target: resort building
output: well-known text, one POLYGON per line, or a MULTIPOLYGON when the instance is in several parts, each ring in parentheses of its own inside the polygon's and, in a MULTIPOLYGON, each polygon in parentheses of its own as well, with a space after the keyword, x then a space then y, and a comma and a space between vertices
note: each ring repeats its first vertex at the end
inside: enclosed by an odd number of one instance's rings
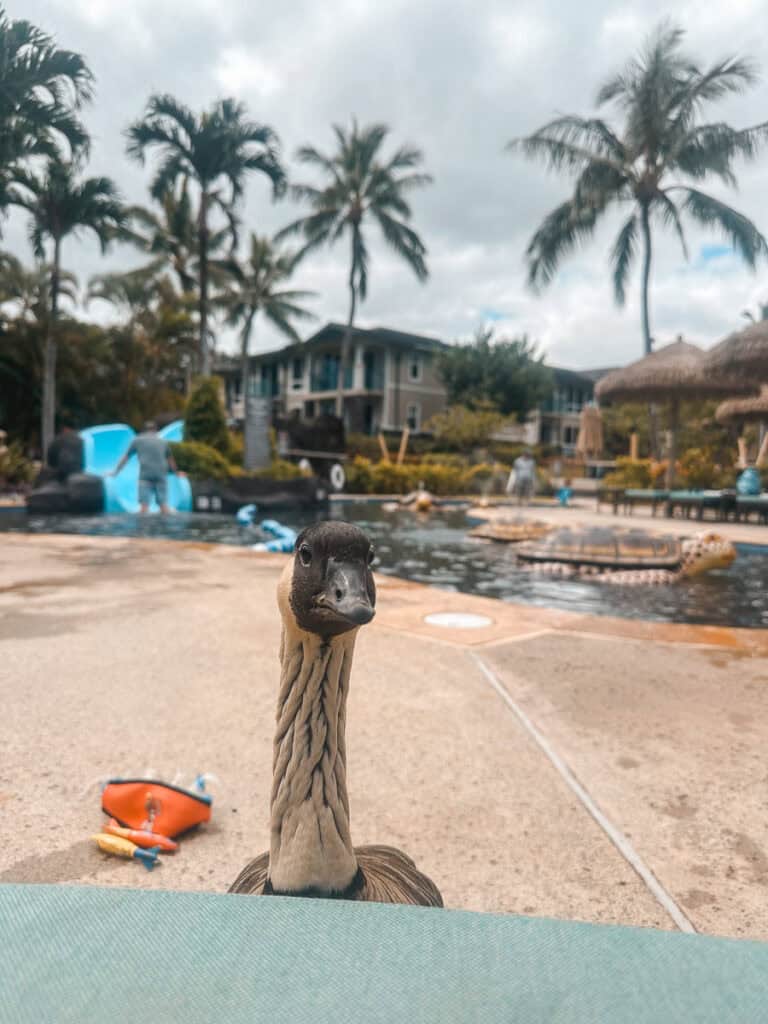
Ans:
MULTIPOLYGON (((406 426, 418 434, 432 415, 445 409, 447 402, 446 391, 436 372, 435 356, 447 346, 434 338, 383 328, 354 328, 352 332, 350 359, 344 374, 343 411, 346 429, 373 435, 380 430, 401 430, 406 426)), ((299 413, 301 417, 312 418, 322 413, 335 414, 337 378, 345 326, 331 321, 302 343, 250 357, 250 394, 273 398, 275 410, 283 414, 299 413)), ((235 358, 218 363, 217 371, 225 380, 228 410, 235 420, 243 417, 239 364, 235 358)))
MULTIPOLYGON (((350 360, 344 375, 343 410, 346 430, 370 434, 383 430, 401 431, 406 426, 414 433, 422 433, 429 418, 447 407, 447 392, 436 370, 436 356, 448 347, 444 342, 430 337, 380 327, 352 329, 350 360)), ((331 321, 302 343, 249 357, 250 395, 272 398, 274 412, 309 419, 323 413, 336 414, 336 384, 345 326, 331 321)), ((593 399, 595 382, 599 375, 553 367, 554 388, 551 395, 521 424, 511 424, 498 435, 499 440, 559 446, 565 455, 573 455, 579 428, 579 415, 583 406, 593 399)), ((243 419, 240 366, 237 357, 219 358, 216 371, 225 381, 227 411, 235 421, 243 419)))

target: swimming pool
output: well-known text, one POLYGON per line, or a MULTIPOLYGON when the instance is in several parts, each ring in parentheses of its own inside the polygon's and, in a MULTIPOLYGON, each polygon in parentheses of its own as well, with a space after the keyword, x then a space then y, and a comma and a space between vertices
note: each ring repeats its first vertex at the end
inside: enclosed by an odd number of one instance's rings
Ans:
MULTIPOLYGON (((768 548, 738 544, 739 557, 730 568, 666 586, 607 586, 590 580, 570 580, 532 573, 516 564, 513 545, 493 544, 466 537, 470 523, 462 510, 443 509, 422 519, 406 511, 387 511, 376 501, 335 501, 316 518, 339 518, 355 522, 371 536, 377 551, 376 571, 452 590, 505 600, 584 613, 658 621, 768 628, 768 548)), ((28 532, 150 537, 248 545, 264 539, 257 529, 239 526, 233 515, 178 514, 163 520, 160 516, 30 517, 22 511, 0 515, 0 529, 28 532)), ((313 518, 284 512, 277 518, 298 529, 313 518)))

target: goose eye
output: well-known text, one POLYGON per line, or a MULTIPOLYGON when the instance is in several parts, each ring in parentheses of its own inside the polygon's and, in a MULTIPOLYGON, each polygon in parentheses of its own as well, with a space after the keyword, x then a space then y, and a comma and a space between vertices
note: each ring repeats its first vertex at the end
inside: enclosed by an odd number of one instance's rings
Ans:
POLYGON ((306 544, 302 544, 299 549, 299 557, 302 565, 309 566, 312 559, 312 553, 310 547, 306 544))

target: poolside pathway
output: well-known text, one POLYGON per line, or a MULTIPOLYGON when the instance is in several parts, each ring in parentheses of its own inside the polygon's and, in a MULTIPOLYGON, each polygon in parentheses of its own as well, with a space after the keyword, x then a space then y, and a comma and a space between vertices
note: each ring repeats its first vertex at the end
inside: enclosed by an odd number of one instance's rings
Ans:
MULTIPOLYGON (((768 843, 765 832, 765 737, 768 733, 768 631, 726 630, 599 619, 475 598, 381 577, 377 620, 361 632, 350 697, 348 747, 353 833, 357 841, 401 845, 438 882, 449 906, 675 928, 662 892, 694 928, 719 934, 768 938, 768 843), (492 619, 484 629, 464 631, 426 624, 425 615, 442 611, 474 612, 492 619), (656 890, 640 877, 614 842, 618 833, 657 883, 656 890), (597 822, 588 801, 605 817, 597 822)), ((279 624, 273 593, 284 556, 263 556, 237 548, 109 538, 4 535, 0 580, 0 881, 74 881, 151 888, 224 890, 248 858, 268 846, 268 802, 279 624), (87 839, 100 823, 98 780, 149 768, 167 776, 208 770, 219 776, 213 821, 152 873, 100 854, 87 839)))

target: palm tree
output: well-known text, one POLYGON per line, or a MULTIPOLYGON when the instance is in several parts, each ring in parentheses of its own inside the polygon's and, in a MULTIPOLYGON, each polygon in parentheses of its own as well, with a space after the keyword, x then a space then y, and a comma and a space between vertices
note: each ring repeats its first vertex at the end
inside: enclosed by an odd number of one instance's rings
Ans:
POLYGON ((201 192, 197 217, 197 240, 199 303, 199 338, 201 369, 204 375, 210 374, 211 353, 208 341, 210 224, 209 218, 212 208, 218 208, 227 218, 234 246, 236 242, 235 207, 242 196, 245 176, 250 171, 260 171, 270 179, 274 196, 281 194, 285 187, 285 175, 279 159, 279 142, 272 128, 247 120, 244 106, 231 99, 217 102, 210 111, 197 115, 169 94, 151 96, 143 117, 128 128, 128 155, 143 163, 147 150, 157 147, 162 156, 151 185, 152 198, 161 200, 180 178, 186 177, 197 184, 201 192))
POLYGON ((291 290, 281 287, 293 273, 295 266, 295 256, 286 252, 281 252, 274 240, 251 233, 248 259, 242 264, 235 260, 224 261, 219 265, 221 270, 230 273, 234 284, 225 290, 218 301, 227 310, 227 323, 233 325, 241 324, 241 391, 247 424, 248 408, 247 395, 248 389, 250 340, 255 320, 259 313, 292 342, 298 343, 300 339, 292 321, 312 319, 314 315, 299 304, 316 294, 309 291, 291 290))
POLYGON ((350 295, 349 315, 343 341, 337 379, 337 415, 343 416, 344 371, 347 363, 358 300, 365 300, 367 293, 369 254, 363 228, 371 219, 377 223, 385 240, 423 282, 428 276, 425 245, 407 222, 411 219, 411 209, 405 198, 406 192, 432 182, 431 176, 412 170, 422 162, 423 154, 409 144, 399 148, 388 160, 382 157, 380 151, 389 131, 386 125, 374 124, 360 128, 355 120, 350 131, 334 125, 338 150, 329 157, 311 146, 302 147, 297 154, 299 160, 320 170, 328 180, 323 186, 295 185, 292 190, 295 197, 308 203, 312 212, 285 227, 275 238, 279 240, 293 234, 303 236, 304 244, 299 257, 324 244, 332 244, 345 234, 349 237, 350 255, 348 283, 350 295))
POLYGON ((44 347, 43 392, 41 435, 44 454, 54 434, 56 403, 56 325, 61 287, 61 253, 63 240, 86 229, 95 233, 104 251, 123 226, 124 216, 118 192, 110 179, 101 176, 77 180, 78 168, 74 163, 51 159, 42 175, 26 172, 18 174, 19 188, 14 191, 14 202, 27 209, 31 215, 30 238, 36 258, 44 260, 47 241, 52 244, 50 307, 44 347))
MULTIPOLYGON (((33 321, 40 325, 45 325, 49 316, 51 304, 51 292, 52 268, 50 264, 39 263, 30 269, 24 266, 14 255, 2 252, 0 256, 0 305, 12 303, 16 306, 17 317, 25 321, 33 321)), ((59 269, 59 299, 64 298, 74 305, 78 300, 78 279, 73 273, 59 269)))
POLYGON ((25 20, 10 21, 4 9, 0 7, 0 173, 0 208, 13 200, 9 190, 21 161, 34 156, 55 156, 61 143, 66 141, 72 154, 87 150, 89 138, 76 114, 80 106, 91 98, 93 77, 82 56, 76 53, 56 47, 51 37, 25 20))
POLYGON ((731 187, 737 183, 732 167, 735 158, 755 159, 768 125, 736 130, 724 122, 701 123, 703 106, 748 87, 757 79, 751 62, 731 56, 703 69, 681 50, 684 31, 663 23, 650 38, 640 55, 602 85, 597 95, 598 108, 613 104, 622 119, 621 128, 613 128, 601 117, 560 116, 527 137, 511 142, 508 148, 521 150, 528 157, 544 159, 553 169, 564 169, 577 175, 573 196, 549 213, 531 239, 527 249, 529 283, 534 287, 550 283, 563 257, 592 234, 602 215, 613 206, 632 206, 611 251, 615 300, 623 305, 628 275, 637 254, 639 236, 642 247, 642 329, 646 354, 652 349, 649 309, 649 285, 652 256, 651 221, 674 229, 687 258, 683 214, 704 226, 718 228, 752 269, 760 255, 768 254, 767 241, 751 221, 725 203, 691 185, 713 175, 731 187))
MULTIPOLYGON (((160 213, 139 205, 129 207, 126 211, 129 224, 123 235, 124 239, 132 243, 152 258, 145 268, 150 275, 163 275, 168 268, 174 273, 182 290, 186 294, 193 292, 199 271, 198 248, 198 230, 189 191, 189 182, 185 176, 181 182, 177 196, 175 189, 171 188, 159 199, 160 213)), ((208 256, 215 256, 232 236, 227 227, 208 233, 208 256)))

